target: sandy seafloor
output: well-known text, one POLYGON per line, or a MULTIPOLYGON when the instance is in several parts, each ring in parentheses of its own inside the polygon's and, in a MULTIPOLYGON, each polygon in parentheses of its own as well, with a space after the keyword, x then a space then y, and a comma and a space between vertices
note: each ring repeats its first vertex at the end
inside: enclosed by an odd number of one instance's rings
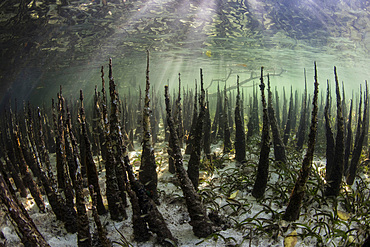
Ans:
MULTIPOLYGON (((232 222, 241 222, 256 217, 269 220, 283 230, 273 237, 268 234, 269 228, 265 225, 267 234, 252 235, 250 239, 244 237, 251 233, 250 228, 242 229, 235 227, 235 223, 227 229, 223 230, 206 240, 197 237, 192 233, 192 228, 188 222, 190 221, 180 187, 175 185, 176 177, 168 172, 167 143, 160 143, 155 145, 158 176, 158 187, 160 198, 159 210, 166 221, 171 232, 178 240, 178 246, 280 246, 284 246, 284 240, 294 229, 286 222, 272 219, 272 215, 265 210, 262 202, 257 202, 250 192, 251 188, 236 190, 228 195, 220 190, 212 189, 218 196, 215 201, 221 209, 220 213, 228 219, 232 218, 232 222), (228 202, 236 202, 240 200, 247 202, 247 209, 242 214, 235 213, 228 202)), ((52 247, 62 247, 77 246, 77 234, 66 233, 62 222, 58 221, 52 212, 45 196, 44 197, 47 207, 47 213, 39 213, 38 209, 30 195, 26 198, 21 200, 41 233, 52 247)), ((137 243, 133 241, 132 212, 130 205, 127 209, 128 219, 119 222, 115 222, 109 219, 109 213, 99 217, 106 227, 109 240, 114 241, 113 246, 123 246, 122 234, 132 246, 140 246, 144 247, 157 246, 155 235, 146 243, 137 243)), ((223 177, 230 171, 236 171, 240 165, 235 162, 231 153, 229 157, 224 157, 224 167, 217 170, 212 174, 201 172, 201 182, 199 187, 201 191, 209 189, 210 183, 217 186, 220 182, 220 173, 223 177)), ((1 210, 0 228, 6 239, 7 246, 23 246, 18 237, 10 221, 1 210)), ((308 236, 304 238, 297 237, 296 246, 316 246, 316 238, 308 236)), ((138 158, 141 153, 140 147, 135 151, 130 153, 130 159, 136 170, 139 169, 140 162, 138 158)), ((325 233, 322 234, 327 246, 341 246, 341 238, 325 239, 325 233)), ((105 169, 99 173, 102 194, 105 195, 105 169)), ((315 158, 313 165, 315 169, 323 169, 325 164, 323 159, 315 158)), ((306 224, 313 228, 315 222, 301 216, 298 223, 306 224)), ((286 210, 269 201, 269 207, 276 212, 282 213, 286 210)), ((214 154, 222 155, 222 143, 212 146, 214 154)), ((280 178, 270 170, 269 183, 273 185, 280 178)), ((332 213, 333 209, 330 205, 320 206, 320 212, 332 213)), ((94 222, 90 210, 88 210, 91 233, 95 230, 94 222)), ((86 188, 86 201, 87 209, 91 208, 91 201, 86 188)), ((252 154, 247 154, 248 158, 258 161, 258 157, 252 154)), ((184 160, 185 166, 190 156, 185 155, 184 160)), ((313 204, 310 213, 314 214, 316 210, 313 204)), ((55 154, 51 154, 51 160, 55 162, 55 154)), ((268 190, 264 196, 268 196, 272 192, 268 190)), ((213 206, 206 202, 207 209, 213 206)), ((297 228, 297 233, 300 234, 301 229, 297 228)), ((356 238, 354 230, 352 239, 356 238)), ((356 223, 352 222, 353 226, 356 227, 356 223)), ((350 244, 348 239, 346 244, 350 244)))

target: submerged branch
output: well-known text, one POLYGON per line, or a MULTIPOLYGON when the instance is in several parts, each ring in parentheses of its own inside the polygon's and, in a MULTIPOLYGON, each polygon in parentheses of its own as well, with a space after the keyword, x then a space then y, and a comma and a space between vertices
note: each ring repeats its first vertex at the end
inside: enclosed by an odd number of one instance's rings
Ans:
MULTIPOLYGON (((253 76, 253 73, 252 73, 250 78, 247 79, 240 82, 239 85, 240 86, 254 80, 256 80, 260 78, 260 76, 253 76)), ((226 80, 230 77, 231 73, 230 73, 228 77, 226 79, 212 80, 210 84, 206 89, 209 89, 212 85, 214 80, 220 82, 218 81, 226 82, 226 80)), ((268 74, 271 76, 280 76, 287 71, 283 69, 282 68, 280 73, 278 73, 268 74)), ((226 89, 226 91, 230 91, 236 89, 237 89, 237 85, 233 85, 226 89)), ((212 97, 217 95, 217 93, 213 93, 208 95, 212 97)), ((267 77, 267 75, 263 76, 266 77, 267 77)))

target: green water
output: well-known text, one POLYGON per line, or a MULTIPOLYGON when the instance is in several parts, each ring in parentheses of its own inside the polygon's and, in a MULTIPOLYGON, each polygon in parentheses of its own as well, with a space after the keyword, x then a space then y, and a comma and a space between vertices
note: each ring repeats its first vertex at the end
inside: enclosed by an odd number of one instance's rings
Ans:
MULTIPOLYGON (((274 86, 299 87, 303 86, 303 68, 307 69, 308 82, 313 81, 313 62, 317 61, 321 86, 325 85, 327 79, 333 81, 333 66, 337 66, 340 80, 345 82, 346 91, 357 90, 359 84, 370 78, 369 64, 370 32, 370 2, 363 0, 245 0, 241 1, 223 0, 188 0, 108 1, 107 6, 98 1, 69 1, 64 7, 60 1, 51 2, 31 1, 22 13, 22 18, 16 18, 19 11, 19 1, 8 0, 1 3, 1 44, 2 48, 1 91, 2 100, 13 97, 32 101, 36 103, 44 102, 49 103, 59 90, 59 85, 63 85, 65 94, 78 98, 78 89, 83 89, 87 95, 92 94, 95 85, 100 85, 100 65, 107 65, 109 56, 113 58, 114 74, 120 92, 134 91, 145 84, 145 51, 149 48, 151 61, 150 70, 151 82, 156 91, 163 91, 163 85, 168 83, 174 87, 180 72, 184 85, 193 86, 195 79, 199 79, 199 68, 203 68, 206 87, 212 80, 228 78, 227 83, 233 85, 238 74, 243 80, 259 73, 260 67, 264 66, 266 72, 273 73, 285 72, 279 77, 274 77, 272 82, 274 86)), ((215 83, 209 89, 211 93, 216 87, 215 83)))

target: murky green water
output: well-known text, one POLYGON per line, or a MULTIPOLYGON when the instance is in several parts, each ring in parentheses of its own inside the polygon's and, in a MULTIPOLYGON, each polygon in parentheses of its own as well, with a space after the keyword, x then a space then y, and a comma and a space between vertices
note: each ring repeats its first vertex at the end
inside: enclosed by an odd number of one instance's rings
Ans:
POLYGON ((278 86, 303 85, 303 68, 307 68, 309 82, 312 81, 312 73, 313 61, 318 61, 320 85, 325 84, 326 79, 333 79, 333 66, 337 66, 340 80, 345 82, 346 90, 357 89, 359 84, 370 78, 369 64, 370 32, 370 2, 365 0, 224 0, 188 0, 108 1, 107 7, 96 1, 71 1, 65 6, 59 1, 47 3, 36 1, 34 6, 30 3, 25 12, 26 19, 14 25, 19 8, 16 3, 9 0, 1 3, 1 33, 2 61, 1 78, 4 83, 1 87, 1 96, 4 100, 10 95, 23 99, 30 99, 38 103, 41 101, 50 102, 51 97, 55 97, 60 85, 64 86, 65 95, 71 95, 77 98, 79 89, 83 89, 88 95, 92 93, 96 84, 100 85, 100 65, 107 65, 109 57, 113 57, 114 75, 120 91, 137 89, 139 85, 143 86, 145 81, 145 50, 149 48, 151 55, 151 82, 157 90, 163 90, 163 85, 177 83, 177 74, 181 73, 183 82, 191 86, 199 76, 199 67, 204 69, 206 86, 214 79, 223 79, 228 77, 227 84, 234 84, 237 73, 243 79, 249 78, 252 73, 259 73, 259 67, 264 66, 267 72, 274 73, 285 71, 280 77, 274 77, 273 83, 278 86))

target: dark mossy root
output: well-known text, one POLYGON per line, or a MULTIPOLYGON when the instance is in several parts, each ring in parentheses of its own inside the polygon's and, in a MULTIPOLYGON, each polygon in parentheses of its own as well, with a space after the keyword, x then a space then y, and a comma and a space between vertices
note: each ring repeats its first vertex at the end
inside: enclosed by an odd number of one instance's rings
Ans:
POLYGON ((367 128, 366 124, 367 120, 368 102, 368 85, 366 80, 365 100, 364 105, 364 112, 361 130, 361 133, 358 139, 358 141, 355 145, 353 152, 352 158, 348 170, 348 175, 346 176, 346 180, 347 184, 352 185, 354 182, 356 175, 358 165, 362 151, 365 135, 366 137, 367 128))
MULTIPOLYGON (((193 95, 193 91, 187 87, 187 90, 182 90, 184 91, 183 116, 191 116, 193 113, 193 101, 192 103, 193 95)), ((191 123, 192 119, 189 117, 185 117, 183 118, 184 130, 184 144, 186 141, 186 146, 189 138, 188 137, 191 127, 191 123)), ((168 126, 167 125, 165 107, 163 107, 162 116, 163 121, 164 125, 166 128, 166 132, 169 136, 168 126)))
MULTIPOLYGON (((367 104, 366 108, 367 106, 366 119, 364 121, 365 133, 363 146, 366 147, 368 147, 369 141, 369 136, 368 131, 369 133, 370 118, 370 114, 369 110, 370 106, 370 101, 368 100, 367 104)), ((365 81, 365 84, 367 84, 367 81, 365 81)), ((369 153, 368 155, 370 155, 369 153)))
POLYGON ((338 196, 340 191, 343 176, 344 158, 344 122, 342 112, 342 104, 336 68, 334 66, 334 71, 336 87, 337 107, 337 133, 335 142, 335 146, 334 151, 335 149, 333 164, 327 180, 328 182, 325 192, 325 196, 338 196))
MULTIPOLYGON (((163 111, 163 107, 161 107, 162 109, 161 114, 164 130, 165 134, 164 132, 165 141, 168 141, 169 139, 169 133, 167 123, 165 119, 165 114, 166 116, 164 109, 163 111)), ((184 133, 186 132, 188 134, 189 132, 188 130, 190 129, 188 125, 189 120, 187 119, 189 118, 185 118, 184 121, 184 133)), ((185 104, 184 105, 184 112, 187 112, 190 107, 185 104)), ((184 137, 184 139, 186 143, 186 147, 188 144, 188 139, 189 139, 188 135, 184 137)), ((185 100, 187 99, 186 97, 185 100)), ((161 100, 160 102, 162 102, 161 100)), ((168 83, 168 80, 167 81, 168 83)))
POLYGON ((72 184, 70 181, 70 179, 66 179, 66 182, 64 191, 66 206, 64 210, 65 216, 64 214, 65 227, 68 233, 73 233, 77 232, 77 213, 75 207, 74 198, 75 200, 75 193, 74 193, 72 184))
POLYGON ((8 185, 9 193, 10 191, 11 195, 16 196, 16 193, 13 187, 12 188, 12 184, 8 174, 9 174, 5 167, 4 166, 3 162, 0 159, 0 174, 2 174, 3 178, 6 183, 7 187, 8 185))
POLYGON ((283 87, 283 105, 282 114, 281 123, 281 127, 284 131, 285 124, 287 123, 288 116, 287 107, 288 109, 287 104, 287 100, 286 96, 285 87, 283 87))
POLYGON ((142 209, 142 213, 148 216, 146 220, 148 224, 150 231, 157 234, 157 238, 159 243, 163 246, 176 246, 177 240, 172 234, 168 228, 166 223, 162 215, 156 206, 154 200, 148 199, 146 194, 144 190, 142 185, 140 185, 137 180, 134 184, 139 187, 137 191, 139 192, 139 200, 144 201, 149 201, 145 205, 144 203, 142 209))
POLYGON ((261 143, 261 147, 259 160, 258 167, 257 176, 253 187, 252 194, 255 198, 262 198, 265 192, 267 184, 268 176, 269 163, 270 141, 270 136, 268 112, 267 107, 264 90, 265 90, 265 85, 263 79, 263 67, 261 67, 261 75, 260 82, 261 80, 260 86, 262 103, 263 111, 263 123, 261 143))
POLYGON ((176 113, 175 111, 176 120, 175 122, 178 127, 177 130, 179 138, 179 142, 181 149, 183 146, 184 128, 183 120, 183 116, 181 100, 181 75, 179 72, 178 76, 179 84, 179 89, 178 96, 176 102, 176 113))
POLYGON ((150 235, 149 230, 147 226, 147 224, 145 220, 142 216, 139 203, 139 199, 137 198, 136 193, 132 190, 131 189, 131 185, 128 186, 130 186, 130 190, 128 190, 128 193, 130 197, 132 208, 133 214, 132 219, 133 223, 134 239, 139 242, 145 242, 149 240, 150 239, 150 235))
POLYGON ((245 105, 244 103, 245 99, 244 90, 243 88, 242 91, 240 101, 240 107, 241 119, 243 120, 243 124, 245 125, 244 110, 244 105, 245 105))
POLYGON ((52 210, 54 213, 57 219, 62 221, 65 222, 66 216, 66 212, 65 214, 66 208, 66 201, 62 197, 58 190, 54 189, 55 185, 56 185, 54 180, 53 177, 49 177, 44 170, 42 170, 40 176, 41 174, 41 181, 46 194, 50 205, 52 210))
POLYGON ((344 171, 345 177, 348 173, 349 161, 350 154, 352 153, 353 132, 352 134, 352 114, 353 104, 353 100, 351 99, 350 107, 348 116, 347 129, 346 142, 345 146, 344 165, 344 171))
POLYGON ((128 146, 132 148, 131 150, 130 148, 127 150, 131 151, 134 151, 134 133, 132 128, 129 133, 130 145, 128 146))
POLYGON ((45 143, 50 154, 51 153, 55 153, 55 133, 53 128, 51 125, 50 120, 51 120, 45 111, 45 107, 44 105, 42 112, 43 110, 43 122, 47 123, 44 125, 45 143))
POLYGON ((62 95, 62 87, 60 87, 60 93, 57 95, 58 99, 57 107, 56 109, 58 114, 57 116, 55 112, 55 118, 54 123, 56 135, 56 162, 57 178, 58 188, 62 190, 62 192, 65 188, 64 189, 65 183, 65 175, 64 173, 66 165, 65 147, 64 126, 64 99, 62 95))
POLYGON ((285 126, 283 141, 284 145, 287 145, 290 135, 292 125, 292 121, 293 107, 293 96, 292 87, 291 89, 291 93, 289 107, 287 119, 285 126))
POLYGON ((16 171, 20 169, 19 168, 18 166, 13 164, 10 160, 6 152, 4 154, 5 163, 7 168, 10 173, 10 175, 13 179, 18 191, 20 192, 20 196, 24 198, 27 196, 27 190, 22 179, 20 178, 22 177, 20 171, 16 171))
POLYGON ((307 113, 307 85, 306 74, 306 70, 304 69, 305 86, 304 93, 302 101, 302 106, 300 120, 298 130, 298 139, 296 145, 296 147, 298 151, 302 150, 306 135, 306 129, 307 123, 306 125, 307 113))
POLYGON ((200 107, 199 114, 196 121, 193 138, 192 150, 188 164, 188 168, 187 172, 189 177, 192 182, 195 189, 197 190, 198 189, 199 181, 199 170, 200 164, 201 148, 203 132, 203 125, 205 114, 206 108, 204 103, 205 99, 205 92, 203 86, 203 76, 202 69, 200 69, 201 85, 201 91, 199 103, 200 103, 200 107))
POLYGON ((229 125, 230 136, 234 135, 233 134, 234 128, 234 121, 232 115, 232 107, 234 103, 233 101, 235 97, 235 92, 231 93, 231 91, 229 91, 229 95, 227 104, 228 118, 228 127, 229 125))
POLYGON ((282 126, 281 125, 280 116, 281 115, 280 112, 280 102, 279 95, 277 89, 277 87, 275 87, 275 114, 277 122, 278 127, 282 126))
POLYGON ((224 121, 228 121, 225 118, 224 113, 225 111, 223 102, 222 98, 222 92, 221 92, 218 87, 217 95, 218 93, 218 98, 219 98, 217 102, 219 110, 219 115, 214 117, 218 117, 218 128, 217 132, 216 139, 221 140, 224 138, 224 121))
MULTIPOLYGON (((153 146, 160 141, 158 140, 159 132, 159 126, 160 116, 159 112, 161 108, 160 104, 158 102, 158 97, 155 93, 155 89, 156 88, 152 87, 152 112, 150 116, 151 127, 152 139, 153 146)), ((126 143, 126 145, 130 151, 130 149, 129 144, 131 143, 127 140, 126 143)))
MULTIPOLYGON (((95 191, 94 193, 94 189, 93 185, 90 185, 89 188, 90 195, 92 199, 92 213, 96 227, 98 234, 99 239, 98 240, 99 244, 103 247, 111 247, 112 245, 111 241, 107 238, 107 234, 106 230, 103 226, 100 220, 97 209, 97 199, 95 191)), ((82 183, 82 178, 81 181, 82 183)))
POLYGON ((347 105, 346 101, 345 92, 344 81, 342 81, 342 113, 344 120, 343 125, 344 123, 344 133, 345 131, 344 136, 345 142, 346 144, 346 142, 347 132, 346 134, 347 126, 346 120, 347 114, 347 105))
POLYGON ((271 127, 271 130, 273 139, 274 151, 275 161, 278 162, 285 164, 287 163, 286 153, 285 146, 281 138, 278 122, 275 116, 275 111, 272 104, 272 94, 270 86, 270 79, 269 75, 267 76, 268 82, 268 109, 269 123, 271 127))
POLYGON ((71 181, 73 185, 74 186, 76 178, 76 170, 79 165, 80 167, 80 162, 79 151, 77 147, 77 141, 74 135, 73 131, 71 115, 71 114, 68 107, 67 110, 67 119, 65 125, 65 143, 67 164, 69 176, 71 181))
POLYGON ((317 128, 318 100, 318 83, 316 63, 315 61, 314 68, 315 72, 314 79, 314 90, 313 105, 311 123, 309 135, 308 140, 308 148, 302 163, 302 167, 300 171, 296 182, 290 197, 289 203, 283 216, 283 219, 287 221, 293 221, 298 220, 300 213, 302 203, 306 188, 306 183, 308 180, 312 167, 312 162, 314 153, 315 143, 317 128))
POLYGON ((92 117, 92 127, 93 151, 94 156, 100 155, 100 149, 101 151, 100 145, 100 141, 99 139, 102 132, 102 127, 101 129, 100 121, 102 116, 101 113, 100 98, 100 94, 97 89, 97 85, 95 85, 94 95, 93 98, 92 117))
POLYGON ((172 175, 173 174, 175 173, 175 169, 173 155, 173 145, 171 136, 171 132, 169 135, 168 146, 169 146, 167 150, 169 157, 169 163, 168 168, 169 166, 169 171, 172 175))
MULTIPOLYGON (((41 212, 45 212, 45 204, 41 194, 42 188, 40 188, 38 184, 34 180, 29 169, 30 166, 33 166, 32 173, 37 174, 40 178, 40 166, 37 165, 34 158, 37 158, 31 153, 32 151, 25 146, 24 142, 22 142, 22 138, 20 128, 15 119, 17 117, 11 113, 10 120, 11 118, 11 123, 13 130, 13 142, 15 146, 15 150, 14 151, 20 173, 23 180, 24 185, 28 188, 38 207, 41 212)), ((28 138, 28 143, 30 142, 28 138)))
MULTIPOLYGON (((87 129, 85 117, 85 112, 83 104, 83 94, 81 89, 80 92, 80 104, 81 102, 80 111, 80 119, 79 119, 82 131, 81 135, 81 154, 84 153, 85 160, 81 160, 81 165, 86 167, 87 176, 88 184, 93 185, 97 194, 97 208, 100 215, 104 214, 107 212, 104 205, 100 188, 99 184, 99 180, 96 167, 91 150, 91 146, 89 138, 87 134, 87 129)), ((82 154, 81 157, 82 159, 82 154)))
POLYGON ((112 220, 119 221, 127 217, 123 202, 120 196, 120 192, 117 180, 115 166, 117 162, 113 154, 112 149, 109 143, 111 138, 107 138, 107 156, 106 154, 107 159, 105 163, 106 173, 106 194, 108 205, 108 209, 112 220))
MULTIPOLYGON (((127 187, 126 187, 130 200, 132 208, 133 216, 132 214, 133 232, 135 241, 140 242, 145 242, 149 240, 150 239, 150 235, 148 227, 145 218, 143 217, 141 212, 139 200, 137 196, 135 191, 131 188, 131 183, 127 181, 127 187)), ((125 158, 125 165, 127 172, 129 176, 130 177, 130 171, 127 169, 130 169, 130 165, 128 159, 129 158, 125 158)), ((134 179, 134 178, 129 178, 131 179, 129 180, 134 179)))
MULTIPOLYGON (((127 203, 126 192, 126 175, 125 168, 123 162, 123 149, 124 143, 120 120, 119 113, 119 99, 112 73, 112 59, 109 59, 109 86, 111 106, 110 123, 110 130, 109 135, 106 136, 107 141, 110 141, 107 144, 107 156, 109 156, 109 160, 110 164, 105 164, 111 168, 110 174, 110 183, 109 181, 111 196, 110 194, 111 204, 115 204, 115 211, 116 215, 112 215, 113 212, 111 212, 111 217, 118 219, 122 217, 126 219, 127 217, 126 211, 124 207, 127 203), (119 196, 117 199, 116 195, 117 191, 119 196)), ((108 176, 108 170, 107 173, 108 176)))
POLYGON ((15 151, 15 145, 11 134, 9 121, 7 119, 6 122, 6 141, 5 145, 8 147, 5 152, 5 147, 4 150, 3 157, 7 168, 16 186, 18 191, 20 192, 20 196, 24 198, 25 197, 27 196, 27 191, 24 182, 23 182, 21 173, 18 164, 17 166, 15 151), (13 157, 12 160, 9 156, 13 157))
MULTIPOLYGON (((23 204, 19 201, 17 196, 13 188, 10 180, 6 180, 9 178, 3 169, 0 169, 0 175, 2 175, 2 180, 4 180, 5 184, 8 187, 4 187, 4 188, 7 194, 8 192, 12 197, 12 201, 13 199, 16 206, 17 204, 19 208, 23 214, 35 228, 37 228, 32 219, 29 215, 27 210, 24 208, 23 204)), ((5 203, 0 204, 6 206, 8 205, 5 203)), ((12 223, 14 224, 18 224, 17 223, 13 221, 12 223)), ((18 236, 22 237, 21 236, 18 232, 18 236)), ((0 195, 0 202, 2 200, 0 195)))
POLYGON ((38 230, 34 223, 27 213, 25 209, 21 210, 22 205, 18 203, 17 199, 13 197, 4 179, 2 174, 0 172, 0 199, 2 203, 5 207, 12 220, 15 222, 16 226, 19 231, 22 243, 26 246, 31 246, 50 247, 50 246, 38 230))
POLYGON ((230 128, 228 118, 228 99, 226 91, 226 85, 225 83, 224 94, 224 115, 223 113, 224 119, 224 146, 223 151, 224 153, 228 153, 231 151, 232 147, 231 139, 230 135, 230 128))
POLYGON ((260 133, 260 125, 259 108, 258 91, 258 87, 256 83, 256 87, 253 99, 253 111, 254 116, 252 119, 252 121, 254 121, 253 127, 254 125, 254 129, 253 133, 256 135, 259 135, 260 133))
MULTIPOLYGON (((203 135, 203 150, 206 155, 207 158, 210 158, 211 150, 211 122, 208 97, 208 91, 206 94, 206 107, 203 129, 204 134, 203 135)), ((181 143, 180 146, 181 148, 181 143)))
MULTIPOLYGON (((147 192, 143 184, 138 180, 137 181, 135 177, 127 155, 125 155, 125 164, 129 180, 130 185, 132 189, 135 193, 137 197, 141 213, 140 217, 142 217, 148 225, 150 231, 157 234, 158 242, 163 246, 173 246, 177 244, 177 239, 172 236, 172 234, 168 228, 162 215, 158 209, 154 200, 147 195, 147 192)), ((136 230, 143 231, 146 235, 144 227, 136 230)))
POLYGON ((46 171, 42 171, 41 176, 41 180, 50 205, 57 219, 60 220, 64 221, 65 215, 64 216, 64 211, 66 206, 64 200, 62 200, 61 196, 58 192, 54 190, 53 186, 54 186, 53 182, 49 179, 45 172, 46 171))
MULTIPOLYGON (((324 107, 324 103, 325 101, 323 96, 323 92, 321 92, 320 95, 320 103, 318 113, 318 118, 317 137, 317 143, 321 143, 321 145, 323 148, 326 142, 325 129, 325 120, 324 107)), ((308 120, 310 115, 309 113, 309 109, 307 104, 307 114, 308 120)), ((309 120, 306 122, 309 123, 309 120)), ((310 102, 310 97, 309 100, 310 102)))
POLYGON ((198 104, 197 95, 198 97, 197 88, 197 84, 195 84, 194 103, 193 109, 193 113, 191 125, 189 134, 187 140, 186 145, 185 154, 191 154, 193 149, 194 137, 195 134, 198 115, 198 104))
POLYGON ((126 145, 129 151, 134 151, 134 142, 133 144, 134 139, 133 135, 133 131, 131 127, 132 117, 134 115, 131 111, 131 105, 129 108, 127 101, 127 100, 131 101, 130 91, 129 90, 129 95, 124 100, 124 102, 121 102, 121 112, 122 118, 121 116, 122 122, 121 120, 122 126, 121 124, 122 133, 125 145, 126 145))
POLYGON ((142 93, 140 85, 139 87, 139 99, 137 113, 138 113, 137 116, 136 124, 135 135, 134 134, 135 139, 139 139, 142 135, 143 131, 143 121, 142 104, 142 93))
POLYGON ((143 130, 142 149, 141 164, 140 168, 139 177, 140 182, 144 185, 147 192, 153 200, 159 203, 158 197, 157 188, 158 179, 156 169, 157 167, 154 154, 154 149, 152 145, 152 139, 150 123, 150 116, 151 112, 150 107, 150 93, 149 70, 149 51, 147 51, 147 57, 146 80, 146 85, 144 105, 143 116, 143 130))
POLYGON ((255 84, 253 84, 253 98, 251 99, 250 110, 250 115, 249 120, 247 126, 248 130, 247 135, 247 142, 252 137, 259 134, 259 120, 258 101, 258 96, 257 89, 255 89, 255 84))
POLYGON ((34 129, 33 124, 34 126, 33 119, 33 115, 30 104, 28 101, 27 110, 24 102, 24 112, 25 114, 24 119, 25 123, 24 125, 26 132, 23 136, 23 141, 22 150, 24 154, 25 159, 35 178, 36 182, 41 190, 42 194, 43 193, 43 189, 41 181, 41 175, 42 165, 40 161, 40 158, 38 150, 35 143, 34 129))
POLYGON ((218 83, 217 92, 217 97, 216 108, 214 120, 212 124, 211 131, 211 141, 212 143, 216 143, 217 139, 217 131, 219 123, 220 113, 221 109, 219 108, 222 107, 220 101, 221 101, 220 94, 219 84, 218 83))
POLYGON ((334 165, 335 145, 334 135, 331 126, 330 118, 331 120, 330 111, 331 106, 330 101, 330 92, 329 81, 327 81, 327 96, 326 105, 324 111, 325 120, 326 140, 326 172, 325 177, 328 182, 329 177, 330 178, 331 174, 330 174, 332 170, 334 165))
POLYGON ((298 110, 298 92, 299 91, 295 90, 294 99, 294 105, 292 114, 291 125, 291 130, 294 131, 295 131, 296 127, 298 110))
POLYGON ((59 139, 56 149, 57 151, 57 169, 58 187, 63 191, 65 198, 65 203, 64 214, 63 218, 65 223, 65 228, 69 233, 73 233, 77 232, 77 214, 74 201, 75 197, 72 184, 67 166, 66 147, 66 129, 64 124, 65 118, 65 102, 64 98, 62 94, 62 87, 60 87, 60 92, 58 96, 58 120, 57 125, 58 131, 57 131, 59 139))
MULTIPOLYGON (((363 123, 362 122, 362 86, 360 83, 360 90, 359 101, 358 106, 359 104, 358 112, 356 113, 357 117, 357 124, 356 133, 354 141, 354 145, 355 147, 358 142, 359 138, 361 134, 361 127, 363 123)), ((358 102, 358 97, 357 100, 356 102, 358 102)), ((356 104, 357 106, 357 103, 356 104)))
POLYGON ((13 124, 14 128, 14 132, 13 130, 15 140, 16 148, 17 149, 15 149, 19 167, 23 180, 24 183, 27 188, 29 188, 30 192, 36 203, 38 207, 41 212, 45 212, 45 204, 38 186, 34 180, 30 172, 27 164, 24 158, 24 157, 21 146, 20 133, 19 127, 17 124, 13 124))
POLYGON ((241 113, 240 91, 239 88, 239 76, 237 76, 237 94, 236 98, 235 115, 235 128, 236 126, 235 135, 235 144, 234 142, 235 148, 235 157, 238 162, 241 162, 245 160, 246 156, 246 149, 244 124, 244 120, 241 113))
POLYGON ((199 195, 196 191, 194 186, 183 166, 183 160, 180 147, 178 138, 175 126, 172 116, 171 112, 170 101, 168 93, 168 86, 165 86, 165 100, 166 104, 167 118, 168 126, 170 130, 173 145, 172 147, 174 159, 174 163, 176 170, 177 178, 179 179, 181 188, 184 194, 188 211, 191 219, 190 224, 192 225, 194 234, 198 237, 206 237, 214 232, 213 224, 209 219, 206 212, 199 195))
MULTIPOLYGON (((150 117, 150 126, 151 126, 150 130, 152 138, 152 145, 154 146, 156 142, 157 144, 158 132, 158 122, 156 117, 157 115, 157 111, 156 96, 154 92, 154 86, 152 86, 151 105, 151 113, 149 119, 150 117)), ((127 144, 126 145, 127 147, 127 144)))
POLYGON ((78 172, 76 176, 76 183, 75 189, 76 193, 76 197, 77 219, 77 238, 78 246, 81 247, 88 247, 92 246, 92 242, 91 237, 89 226, 89 221, 88 216, 86 210, 83 189, 83 181, 82 176, 80 172, 78 172))
MULTIPOLYGON (((106 144, 107 146, 106 138, 107 134, 109 131, 109 127, 107 123, 108 123, 107 100, 106 97, 105 83, 104 74, 104 68, 102 65, 101 70, 102 87, 101 92, 102 97, 99 102, 101 107, 101 112, 99 128, 102 131, 99 133, 99 137, 101 152, 102 158, 104 161, 107 160, 107 149, 106 144)), ((84 167, 81 167, 82 175, 84 175, 83 171, 84 167)), ((86 173, 86 168, 85 170, 85 175, 86 173)))
MULTIPOLYGON (((100 125, 102 129, 102 133, 100 135, 100 140, 105 142, 101 144, 102 150, 102 157, 104 161, 105 165, 106 173, 106 194, 108 205, 108 209, 112 220, 120 221, 124 218, 126 211, 125 213, 124 205, 120 196, 120 192, 116 172, 117 161, 113 153, 112 146, 112 142, 111 137, 116 134, 116 129, 113 134, 110 130, 110 127, 108 119, 107 107, 105 97, 104 95, 101 104, 101 114, 100 125)), ((102 94, 105 95, 104 71, 102 66, 101 73, 102 71, 102 79, 103 85, 102 94)), ((113 114, 111 115, 115 115, 114 119, 117 119, 116 114, 116 108, 112 108, 113 114)), ((112 128, 116 127, 114 124, 112 128)))

